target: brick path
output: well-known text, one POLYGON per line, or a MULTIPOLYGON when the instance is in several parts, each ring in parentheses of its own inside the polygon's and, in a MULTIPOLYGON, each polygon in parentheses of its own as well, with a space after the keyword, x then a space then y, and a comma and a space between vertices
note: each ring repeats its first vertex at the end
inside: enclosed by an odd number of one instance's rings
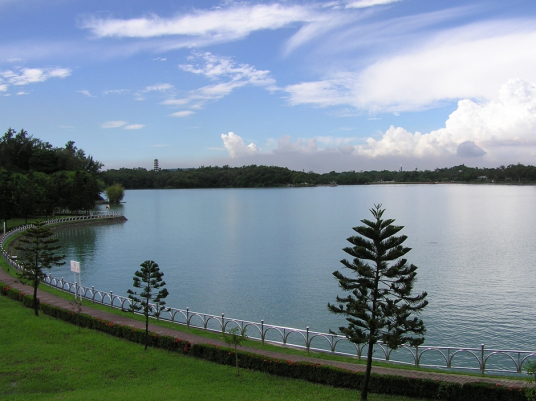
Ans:
MULTIPOLYGON (((410 370, 372 366, 372 372, 377 374, 394 375, 415 378, 421 378, 459 383, 478 382, 484 382, 512 387, 524 387, 528 385, 526 381, 498 379, 476 376, 427 372, 419 370, 410 370)), ((296 361, 304 361, 343 368, 353 371, 365 371, 365 365, 334 361, 267 351, 242 346, 240 350, 286 360, 296 361)), ((149 324, 149 330, 159 334, 172 336, 187 340, 193 344, 200 343, 208 343, 216 345, 227 346, 223 341, 209 339, 188 333, 149 324)), ((98 318, 133 327, 145 329, 144 323, 130 318, 83 306, 82 312, 98 318)), ((66 309, 71 309, 70 301, 56 296, 44 291, 38 290, 38 296, 42 302, 66 309)), ((31 294, 33 290, 30 286, 21 284, 18 280, 0 269, 0 281, 27 294, 31 294)))

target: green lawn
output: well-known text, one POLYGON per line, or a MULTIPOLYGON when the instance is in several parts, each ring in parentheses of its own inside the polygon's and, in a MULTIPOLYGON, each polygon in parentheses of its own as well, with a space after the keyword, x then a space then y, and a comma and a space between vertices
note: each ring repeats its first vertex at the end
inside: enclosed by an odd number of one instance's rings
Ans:
MULTIPOLYGON (((360 397, 356 391, 328 387, 297 380, 287 379, 252 371, 242 371, 241 377, 236 377, 234 367, 219 365, 157 349, 150 349, 145 353, 142 345, 135 344, 97 332, 79 328, 43 315, 36 319, 31 309, 24 308, 22 304, 4 297, 0 297, 0 309, 2 313, 2 323, 0 327, 0 399, 7 400, 94 400, 102 399, 125 400, 257 400, 355 400, 360 397)), ((369 399, 375 401, 413 400, 408 398, 370 394, 369 399)))

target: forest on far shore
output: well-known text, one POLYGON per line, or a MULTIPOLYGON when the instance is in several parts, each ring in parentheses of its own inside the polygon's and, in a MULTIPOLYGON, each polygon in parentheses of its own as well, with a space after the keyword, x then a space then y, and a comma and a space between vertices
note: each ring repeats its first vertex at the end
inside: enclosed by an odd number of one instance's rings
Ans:
POLYGON ((103 164, 75 146, 74 141, 69 141, 61 148, 34 137, 22 130, 9 129, 0 139, 0 221, 6 221, 14 217, 25 217, 35 215, 48 216, 58 213, 85 213, 92 210, 106 188, 116 184, 127 189, 194 188, 244 188, 331 185, 361 185, 385 182, 415 182, 419 183, 452 182, 514 183, 536 183, 536 167, 519 164, 489 168, 468 167, 464 165, 421 171, 363 171, 331 172, 323 174, 292 170, 283 167, 250 165, 241 167, 213 166, 185 169, 163 170, 149 170, 142 168, 125 168, 102 171, 103 164))
POLYGON ((360 185, 385 182, 412 183, 476 182, 493 183, 536 183, 536 167, 530 165, 514 164, 495 168, 482 168, 460 165, 448 168, 438 168, 434 170, 394 171, 365 171, 331 172, 322 174, 307 172, 294 171, 284 167, 251 165, 242 167, 212 166, 187 169, 161 170, 155 171, 142 168, 131 168, 111 169, 101 173, 101 179, 108 185, 119 183, 126 189, 192 188, 239 188, 328 185, 360 185))

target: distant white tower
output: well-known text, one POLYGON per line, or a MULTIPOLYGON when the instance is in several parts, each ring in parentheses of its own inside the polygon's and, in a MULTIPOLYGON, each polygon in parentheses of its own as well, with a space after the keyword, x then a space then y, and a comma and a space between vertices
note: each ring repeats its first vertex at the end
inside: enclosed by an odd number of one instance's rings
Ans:
POLYGON ((159 162, 158 159, 154 159, 154 171, 156 172, 161 170, 159 166, 159 162))

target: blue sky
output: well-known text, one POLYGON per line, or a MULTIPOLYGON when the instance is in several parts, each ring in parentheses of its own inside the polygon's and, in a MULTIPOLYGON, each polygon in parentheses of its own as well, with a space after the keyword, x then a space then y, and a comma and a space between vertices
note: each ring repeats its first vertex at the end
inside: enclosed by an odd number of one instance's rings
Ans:
POLYGON ((23 128, 36 137, 61 147, 69 140, 105 164, 105 168, 138 167, 150 168, 157 157, 162 168, 195 167, 202 165, 275 165, 315 172, 381 169, 396 170, 430 169, 460 164, 497 167, 502 164, 536 164, 536 3, 532 1, 506 1, 343 0, 311 2, 297 1, 164 1, 0 0, 0 131, 23 128))

